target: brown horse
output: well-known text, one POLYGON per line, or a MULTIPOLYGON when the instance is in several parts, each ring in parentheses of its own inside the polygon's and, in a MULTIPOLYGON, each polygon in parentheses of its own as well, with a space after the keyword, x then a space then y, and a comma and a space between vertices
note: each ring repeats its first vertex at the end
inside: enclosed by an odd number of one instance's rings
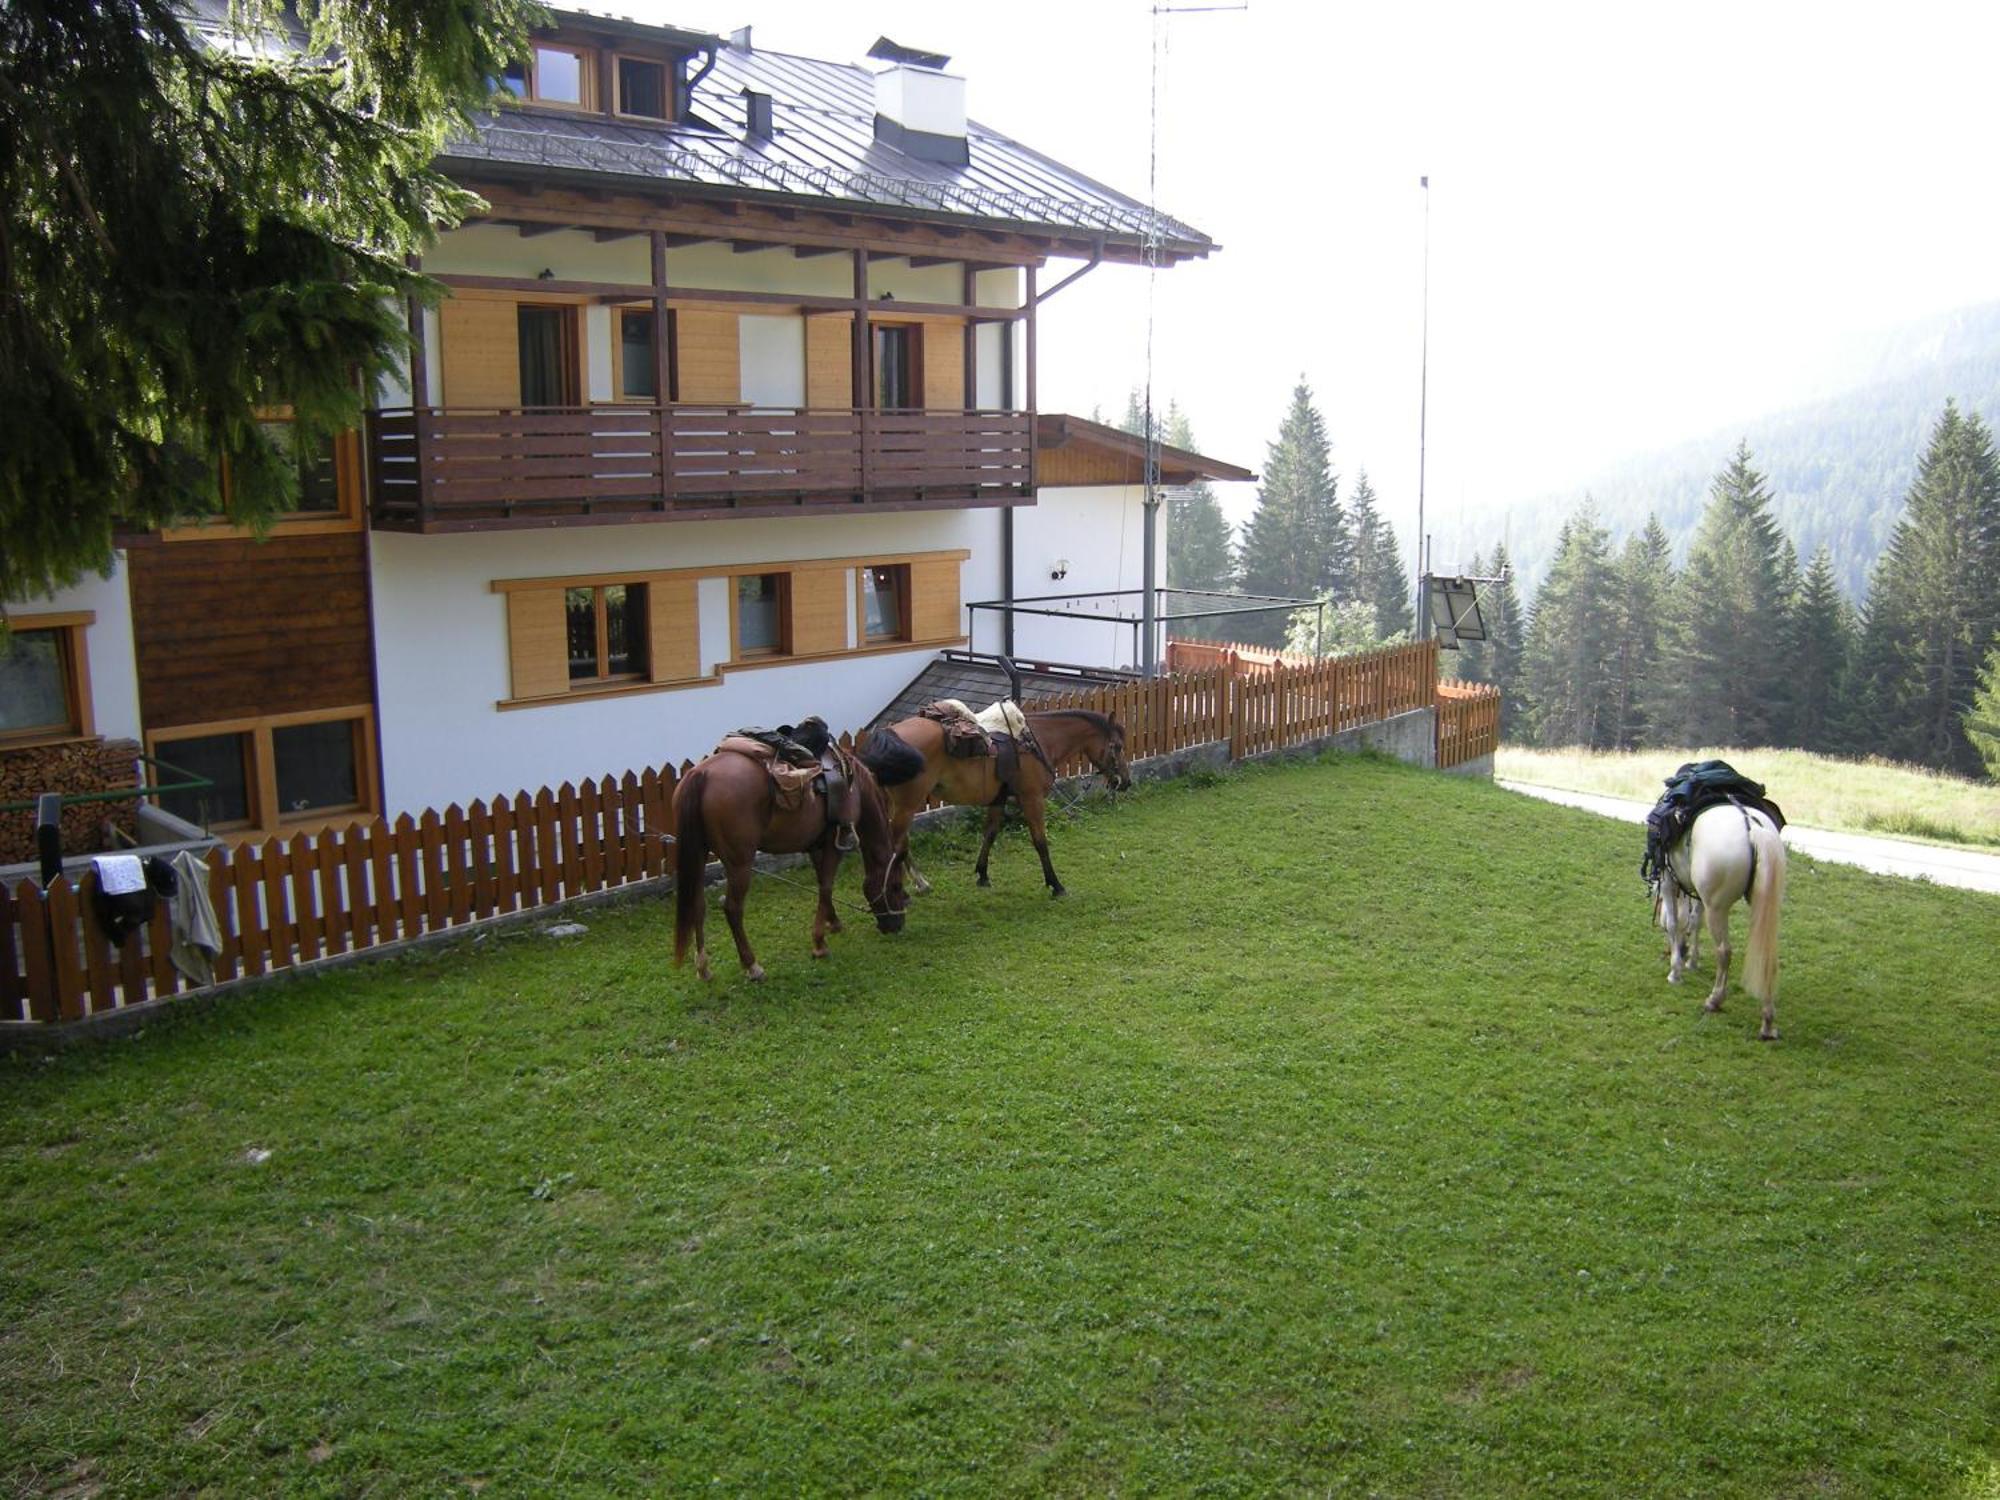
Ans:
MULTIPOLYGON (((724 866, 726 883, 723 905, 743 969, 754 982, 766 978, 744 931, 743 912, 756 852, 810 854, 817 874, 819 899, 812 930, 814 958, 828 957, 826 934, 843 930, 831 896, 841 856, 822 796, 813 795, 796 809, 781 808, 765 765, 743 755, 724 751, 709 756, 681 779, 673 798, 676 850, 675 965, 681 965, 692 937, 697 972, 704 981, 713 978, 705 945, 705 870, 712 851, 724 866)), ((905 900, 893 876, 895 847, 883 788, 871 767, 850 759, 861 808, 856 825, 864 865, 863 894, 881 932, 894 933, 903 929, 905 900)), ((912 777, 921 769, 914 755, 884 758, 882 775, 912 777)))
POLYGON ((989 887, 988 858, 1004 817, 1004 805, 1009 795, 1018 797, 1052 897, 1061 897, 1065 890, 1052 864, 1046 837, 1046 804, 1056 779, 1050 770, 1080 755, 1091 763, 1114 791, 1128 789, 1132 784, 1125 760, 1125 731, 1114 717, 1088 710, 1074 709, 1026 713, 1031 732, 1047 756, 1047 765, 1023 744, 1018 759, 1018 786, 1003 787, 996 758, 947 756, 941 725, 925 717, 912 717, 875 732, 860 750, 859 757, 875 770, 900 764, 902 750, 915 749, 925 761, 922 774, 885 788, 895 849, 900 859, 893 887, 900 894, 905 869, 919 894, 929 887, 910 859, 907 836, 912 821, 934 792, 949 804, 987 807, 984 837, 976 866, 977 884, 989 887))

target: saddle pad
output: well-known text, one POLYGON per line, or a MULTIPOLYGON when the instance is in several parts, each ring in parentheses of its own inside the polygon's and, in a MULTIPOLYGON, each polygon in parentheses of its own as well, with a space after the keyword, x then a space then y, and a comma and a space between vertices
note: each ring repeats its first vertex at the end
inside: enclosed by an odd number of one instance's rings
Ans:
POLYGON ((738 735, 724 737, 714 752, 738 754, 764 765, 774 784, 779 804, 788 810, 800 807, 812 792, 822 773, 820 765, 796 766, 779 760, 773 748, 759 741, 738 735))
POLYGON ((1025 714, 1013 700, 999 700, 974 717, 977 723, 990 734, 1007 734, 1018 740, 1026 740, 1029 732, 1025 714))

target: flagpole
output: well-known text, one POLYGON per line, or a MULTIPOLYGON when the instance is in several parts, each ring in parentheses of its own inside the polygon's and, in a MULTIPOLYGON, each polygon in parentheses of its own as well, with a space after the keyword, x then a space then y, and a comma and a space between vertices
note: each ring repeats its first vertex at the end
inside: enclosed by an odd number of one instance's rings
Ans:
POLYGON ((1422 352, 1420 382, 1420 435, 1418 507, 1416 533, 1416 604, 1413 619, 1413 639, 1426 640, 1433 633, 1429 621, 1428 578, 1424 528, 1427 443, 1428 291, 1428 273, 1430 228, 1429 205, 1429 181, 1427 173, 1419 178, 1424 197, 1423 289, 1422 300, 1422 352))

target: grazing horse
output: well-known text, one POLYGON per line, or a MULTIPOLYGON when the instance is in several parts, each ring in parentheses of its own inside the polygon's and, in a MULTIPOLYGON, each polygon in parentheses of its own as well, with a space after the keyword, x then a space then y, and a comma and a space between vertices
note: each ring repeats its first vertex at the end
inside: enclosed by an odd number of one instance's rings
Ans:
POLYGON ((921 775, 891 787, 884 781, 899 866, 895 885, 900 892, 904 869, 919 894, 930 888, 909 858, 908 835, 912 821, 934 792, 951 805, 987 807, 984 837, 976 865, 977 885, 989 887, 988 861, 1010 794, 1019 800, 1052 897, 1066 893, 1052 864, 1046 837, 1046 804, 1056 779, 1050 768, 1079 755, 1090 762, 1113 790, 1126 790, 1133 784, 1125 760, 1125 731, 1114 717, 1088 710, 1068 709, 1025 713, 1032 735, 1046 757, 1046 763, 1025 744, 1019 747, 1016 786, 1003 786, 997 757, 957 757, 946 754, 944 729, 932 718, 912 717, 875 732, 861 748, 858 756, 876 772, 897 761, 899 749, 913 749, 924 759, 921 775))
MULTIPOLYGON (((681 965, 692 937, 697 972, 704 981, 713 978, 705 945, 705 871, 711 852, 723 863, 727 882, 723 905, 743 969, 754 982, 766 978, 745 934, 743 912, 756 852, 810 853, 817 873, 819 899, 812 930, 814 958, 828 957, 826 934, 843 930, 832 900, 833 883, 842 855, 823 797, 816 793, 795 808, 782 808, 765 765, 744 755, 725 751, 710 755, 681 779, 673 798, 676 865, 675 966, 681 965)), ((864 866, 863 894, 881 932, 896 933, 904 926, 904 899, 892 886, 895 850, 884 792, 875 772, 867 765, 852 762, 861 811, 856 824, 864 866)), ((913 754, 882 758, 883 776, 911 777, 920 773, 921 761, 913 754)))
POLYGON ((1696 906, 1703 912, 1715 949, 1715 980, 1704 1009, 1720 1010, 1726 991, 1730 959, 1729 922, 1731 907, 1743 899, 1751 908, 1748 948, 1742 974, 1743 987, 1763 1005, 1760 1039, 1776 1041, 1775 1012, 1780 907, 1786 883, 1786 853, 1775 823, 1759 809, 1726 803, 1711 806, 1696 816, 1687 833, 1670 847, 1655 904, 1668 936, 1670 961, 1669 983, 1679 984, 1689 961, 1688 948, 1698 941, 1696 906))

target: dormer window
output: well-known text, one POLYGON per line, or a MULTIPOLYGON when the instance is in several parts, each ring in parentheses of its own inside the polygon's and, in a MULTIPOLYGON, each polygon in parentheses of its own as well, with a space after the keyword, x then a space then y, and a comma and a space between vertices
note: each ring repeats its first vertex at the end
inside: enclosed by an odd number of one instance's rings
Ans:
POLYGON ((670 118, 667 64, 659 61, 621 56, 616 59, 616 112, 621 115, 650 120, 664 121, 670 118))

